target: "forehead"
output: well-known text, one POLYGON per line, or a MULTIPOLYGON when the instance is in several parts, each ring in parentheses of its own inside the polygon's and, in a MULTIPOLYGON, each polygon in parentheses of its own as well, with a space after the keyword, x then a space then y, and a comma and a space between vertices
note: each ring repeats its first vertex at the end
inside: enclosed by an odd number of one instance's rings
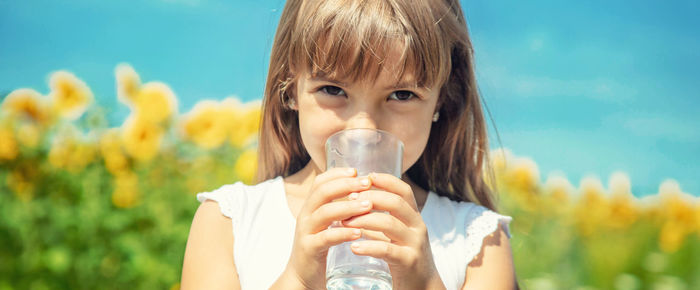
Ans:
POLYGON ((354 1, 311 1, 304 4, 299 19, 305 19, 297 23, 297 31, 291 40, 290 65, 293 71, 305 71, 312 75, 348 81, 361 81, 374 82, 385 71, 396 83, 410 78, 419 86, 431 87, 441 82, 449 65, 445 57, 445 47, 437 33, 432 33, 434 29, 431 19, 420 19, 430 16, 425 13, 415 13, 411 15, 399 2, 367 1, 360 5, 354 1), (416 27, 424 24, 425 27, 416 27))
MULTIPOLYGON (((397 39, 392 44, 382 48, 371 48, 372 53, 370 56, 363 53, 351 50, 340 54, 346 57, 335 58, 335 61, 328 59, 320 59, 315 63, 310 64, 307 68, 310 78, 315 79, 334 80, 342 83, 359 82, 373 84, 379 83, 387 86, 392 85, 397 87, 418 86, 418 82, 415 72, 417 68, 409 63, 409 59, 403 45, 397 39)), ((326 47, 320 48, 322 54, 328 55, 329 45, 324 46, 326 47)), ((329 41, 325 43, 333 43, 329 41)))

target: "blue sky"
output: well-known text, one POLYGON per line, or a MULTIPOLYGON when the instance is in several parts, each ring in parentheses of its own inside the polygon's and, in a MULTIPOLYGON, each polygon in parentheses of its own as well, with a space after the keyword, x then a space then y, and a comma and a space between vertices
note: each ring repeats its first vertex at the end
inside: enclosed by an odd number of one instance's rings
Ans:
MULTIPOLYGON (((697 1, 512 1, 478 0, 462 2, 469 24, 476 55, 478 82, 504 146, 521 156, 529 156, 538 163, 543 180, 550 172, 561 171, 576 185, 584 175, 598 175, 605 184, 612 171, 621 170, 630 174, 634 194, 641 195, 653 193, 665 178, 677 179, 684 191, 700 196, 700 66, 700 6, 697 1)), ((120 123, 129 110, 116 101, 113 70, 119 62, 131 63, 144 81, 160 80, 169 84, 178 96, 180 112, 185 112, 201 99, 221 99, 234 94, 244 100, 261 99, 273 36, 284 0, 249 0, 229 1, 207 0, 155 0, 99 1, 80 0, 66 1, 0 1, 0 95, 21 87, 31 87, 45 94, 48 90, 47 77, 51 71, 68 69, 88 83, 97 96, 99 104, 110 109, 109 118, 120 123)), ((497 145, 492 123, 492 148, 497 145)))

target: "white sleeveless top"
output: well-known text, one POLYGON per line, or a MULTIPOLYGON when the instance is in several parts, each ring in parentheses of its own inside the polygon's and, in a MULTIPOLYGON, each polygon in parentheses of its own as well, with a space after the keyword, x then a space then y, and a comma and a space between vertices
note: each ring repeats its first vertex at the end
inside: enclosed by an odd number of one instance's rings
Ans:
MULTIPOLYGON (((196 194, 200 202, 211 200, 217 201, 224 216, 231 218, 234 238, 234 260, 242 289, 268 289, 281 274, 286 266, 291 253, 296 221, 288 207, 282 176, 251 186, 239 182, 231 185, 225 185, 214 191, 196 194)), ((420 213, 427 227, 433 256, 439 274, 447 289, 461 289, 464 283, 467 266, 480 251, 485 237, 497 230, 499 224, 503 226, 510 239, 510 235, 508 226, 513 218, 498 214, 484 207, 468 202, 455 202, 429 191, 427 199, 420 213)))

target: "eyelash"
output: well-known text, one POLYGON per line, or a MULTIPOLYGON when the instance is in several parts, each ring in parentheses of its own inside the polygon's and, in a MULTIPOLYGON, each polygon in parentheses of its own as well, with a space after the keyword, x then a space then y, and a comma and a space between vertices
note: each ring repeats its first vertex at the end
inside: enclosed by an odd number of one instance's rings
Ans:
MULTIPOLYGON (((389 98, 400 101, 408 101, 414 98, 415 98, 419 97, 414 93, 410 91, 404 90, 399 90, 391 93, 389 98), (409 98, 403 100, 396 98, 398 97, 392 98, 390 96, 394 96, 398 93, 408 93, 410 94, 409 98)), ((345 92, 340 88, 336 86, 323 86, 318 90, 325 94, 333 96, 345 96, 345 92), (332 88, 340 90, 343 94, 331 94, 328 92, 328 88, 332 88)))
POLYGON ((325 94, 333 96, 340 96, 338 95, 329 93, 328 90, 328 88, 332 88, 340 90, 343 94, 342 94, 344 97, 345 93, 341 88, 340 88, 336 86, 322 86, 319 90, 325 94))
POLYGON ((401 100, 397 98, 393 98, 396 100, 403 101, 408 101, 412 99, 417 98, 417 95, 414 93, 410 91, 404 90, 398 90, 400 91, 395 91, 390 94, 390 97, 396 95, 398 94, 396 93, 408 93, 410 94, 408 98, 404 100, 401 100))

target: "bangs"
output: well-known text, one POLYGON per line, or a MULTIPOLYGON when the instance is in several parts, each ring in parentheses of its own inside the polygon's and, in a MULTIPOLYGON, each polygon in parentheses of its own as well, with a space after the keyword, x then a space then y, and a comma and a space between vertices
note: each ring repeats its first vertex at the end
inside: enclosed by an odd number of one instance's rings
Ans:
POLYGON ((440 36, 438 24, 439 20, 434 17, 435 12, 430 7, 432 1, 421 1, 413 2, 410 10, 393 1, 372 0, 358 1, 338 1, 304 1, 298 15, 296 30, 290 51, 290 67, 294 70, 302 69, 314 76, 320 76, 339 80, 360 81, 375 81, 383 70, 387 70, 396 76, 396 83, 402 81, 406 73, 410 73, 418 87, 431 87, 444 84, 450 69, 449 47, 440 36))

